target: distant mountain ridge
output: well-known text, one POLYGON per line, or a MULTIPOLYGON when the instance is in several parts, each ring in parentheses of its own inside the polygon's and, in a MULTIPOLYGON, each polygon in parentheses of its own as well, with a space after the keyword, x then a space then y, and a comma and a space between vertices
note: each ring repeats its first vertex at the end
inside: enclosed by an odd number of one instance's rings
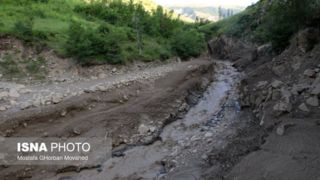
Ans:
POLYGON ((174 10, 174 12, 181 15, 189 18, 193 20, 195 20, 198 18, 209 20, 214 22, 224 18, 240 12, 244 10, 246 8, 242 7, 227 7, 229 8, 222 7, 218 7, 214 6, 210 7, 211 6, 203 7, 183 6, 173 6, 167 8, 174 10))

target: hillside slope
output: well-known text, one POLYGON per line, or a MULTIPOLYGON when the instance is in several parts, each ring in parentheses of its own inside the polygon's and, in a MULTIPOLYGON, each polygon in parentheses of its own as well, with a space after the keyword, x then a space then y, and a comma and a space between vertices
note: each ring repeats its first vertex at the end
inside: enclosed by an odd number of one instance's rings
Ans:
POLYGON ((207 38, 214 37, 209 42, 210 51, 213 57, 232 61, 235 67, 245 73, 241 86, 240 100, 243 113, 248 114, 250 118, 239 118, 248 123, 248 127, 240 131, 236 137, 230 138, 230 143, 223 149, 213 149, 209 158, 210 169, 206 172, 205 179, 234 179, 245 180, 250 179, 254 180, 263 179, 271 180, 275 179, 284 180, 316 179, 320 177, 318 169, 320 165, 319 160, 319 140, 320 134, 319 125, 320 71, 319 57, 320 51, 320 30, 319 25, 320 5, 319 1, 284 1, 263 0, 238 15, 217 23, 202 27, 204 31, 208 30, 207 38))
MULTIPOLYGON (((35 48, 38 52, 47 49, 53 49, 59 55, 66 57, 73 57, 79 64, 112 63, 123 63, 133 60, 139 60, 150 61, 159 59, 163 60, 176 55, 181 56, 176 50, 180 48, 175 46, 180 39, 175 39, 176 35, 190 32, 194 25, 185 23, 177 18, 175 14, 157 5, 150 0, 136 1, 125 1, 117 0, 105 2, 101 1, 67 0, 20 0, 16 1, 2 0, 0 8, 0 34, 14 36, 24 41, 27 46, 35 48)), ((198 44, 198 52, 186 56, 188 57, 199 55, 204 44, 198 44)), ((200 37, 199 42, 202 42, 201 37, 197 32, 192 31, 194 37, 200 37)))
POLYGON ((301 29, 308 27, 320 27, 320 5, 319 1, 308 0, 304 1, 293 0, 288 2, 284 0, 277 1, 273 0, 260 0, 257 4, 250 6, 244 11, 236 15, 218 22, 206 25, 200 28, 206 33, 207 38, 211 39, 212 37, 216 37, 220 35, 225 35, 229 37, 245 39, 260 44, 271 42, 274 48, 278 53, 285 49, 289 44, 290 39, 301 29))

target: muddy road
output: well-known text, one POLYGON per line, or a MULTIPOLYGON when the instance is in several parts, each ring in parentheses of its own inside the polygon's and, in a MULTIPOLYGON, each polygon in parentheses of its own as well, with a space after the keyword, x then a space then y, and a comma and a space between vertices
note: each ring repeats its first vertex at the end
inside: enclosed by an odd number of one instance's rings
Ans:
POLYGON ((1 167, 0 174, 4 179, 118 179, 200 179, 208 165, 208 153, 214 148, 218 149, 224 147, 227 143, 226 138, 235 135, 236 131, 244 124, 236 118, 241 109, 238 100, 238 88, 241 76, 230 63, 210 60, 196 60, 191 62, 181 63, 178 67, 159 78, 136 81, 125 87, 121 87, 105 92, 86 93, 71 98, 56 105, 51 105, 2 115, 0 130, 3 136, 10 137, 100 137, 109 136, 112 140, 112 158, 102 163, 92 167, 29 166, 9 166, 1 167))

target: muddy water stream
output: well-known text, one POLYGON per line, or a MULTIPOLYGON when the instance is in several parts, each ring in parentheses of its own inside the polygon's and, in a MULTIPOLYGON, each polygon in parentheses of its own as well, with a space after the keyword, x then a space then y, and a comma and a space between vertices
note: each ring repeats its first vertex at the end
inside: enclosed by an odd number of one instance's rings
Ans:
POLYGON ((84 170, 78 173, 67 173, 58 175, 59 178, 69 177, 72 179, 101 179, 106 180, 117 179, 171 179, 178 180, 199 179, 201 175, 201 168, 206 164, 207 154, 212 147, 217 147, 225 145, 225 137, 233 133, 230 127, 236 120, 237 113, 240 109, 237 100, 237 87, 240 80, 240 74, 227 62, 217 62, 217 65, 214 80, 207 89, 198 103, 187 112, 184 117, 166 126, 163 130, 160 136, 162 140, 147 146, 138 146, 126 151, 124 157, 115 157, 104 163, 99 171, 95 169, 89 170, 84 170))

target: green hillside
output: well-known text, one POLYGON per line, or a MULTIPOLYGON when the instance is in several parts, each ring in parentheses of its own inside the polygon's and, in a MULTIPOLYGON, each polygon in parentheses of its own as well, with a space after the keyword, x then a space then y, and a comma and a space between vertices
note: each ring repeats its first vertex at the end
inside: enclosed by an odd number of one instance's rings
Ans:
POLYGON ((283 0, 260 0, 257 4, 250 6, 244 11, 236 15, 220 21, 216 23, 209 24, 201 27, 202 32, 206 33, 206 37, 207 39, 224 34, 230 37, 240 38, 244 38, 261 44, 271 42, 276 51, 281 52, 289 43, 291 37, 300 29, 311 26, 320 27, 320 0, 293 0, 289 1, 283 0))
POLYGON ((139 60, 150 61, 158 59, 166 59, 172 56, 177 55, 186 58, 199 55, 203 47, 203 35, 194 30, 197 26, 193 24, 188 24, 180 20, 172 13, 155 4, 150 0, 135 1, 107 0, 96 1, 82 0, 0 0, 0 34, 8 34, 20 38, 27 44, 35 48, 40 51, 44 48, 49 48, 53 49, 60 55, 74 58, 77 62, 82 64, 105 63, 124 63, 131 60, 139 60), (192 42, 196 43, 189 43, 195 46, 193 52, 188 52, 184 51, 186 45, 180 42, 192 42))

